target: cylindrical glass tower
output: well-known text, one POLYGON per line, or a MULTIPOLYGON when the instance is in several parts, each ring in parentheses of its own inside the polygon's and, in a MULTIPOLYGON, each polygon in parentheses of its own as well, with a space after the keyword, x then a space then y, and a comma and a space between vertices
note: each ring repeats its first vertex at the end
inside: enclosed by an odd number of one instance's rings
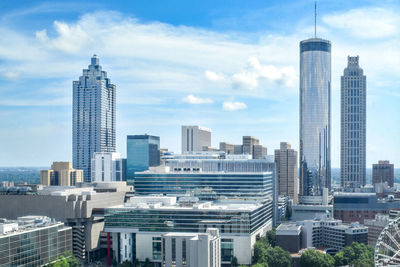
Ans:
POLYGON ((300 143, 300 195, 307 196, 318 195, 322 195, 323 188, 331 188, 331 160, 330 158, 331 112, 331 44, 329 41, 317 38, 312 38, 300 42, 300 143))

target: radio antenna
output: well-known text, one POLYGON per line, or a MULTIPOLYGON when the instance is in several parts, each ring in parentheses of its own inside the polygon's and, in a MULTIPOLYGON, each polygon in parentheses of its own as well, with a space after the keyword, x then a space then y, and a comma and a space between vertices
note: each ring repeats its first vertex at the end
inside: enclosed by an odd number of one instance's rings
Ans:
POLYGON ((317 10, 316 0, 315 0, 314 11, 314 38, 316 38, 316 24, 317 10))

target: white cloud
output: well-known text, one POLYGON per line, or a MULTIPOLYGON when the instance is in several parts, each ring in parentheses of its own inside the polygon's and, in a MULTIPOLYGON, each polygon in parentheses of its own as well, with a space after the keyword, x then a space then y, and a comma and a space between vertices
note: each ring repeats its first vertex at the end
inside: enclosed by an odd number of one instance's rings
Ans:
POLYGON ((242 110, 247 108, 247 105, 245 103, 241 102, 233 102, 227 101, 223 103, 223 109, 227 111, 231 111, 242 110))
POLYGON ((203 98, 197 97, 191 94, 183 98, 182 99, 183 102, 191 104, 212 104, 214 101, 212 99, 208 98, 203 98))
POLYGON ((207 80, 214 82, 222 81, 225 80, 225 76, 222 74, 207 70, 206 70, 204 74, 207 80))
POLYGON ((351 35, 369 39, 376 38, 384 38, 397 35, 399 34, 400 26, 400 17, 398 13, 399 11, 381 8, 362 8, 358 9, 353 9, 343 13, 336 13, 323 16, 323 21, 331 27, 348 31, 351 35))
MULTIPOLYGON (((252 90, 263 86, 260 85, 282 85, 288 87, 293 87, 297 78, 294 68, 290 66, 279 68, 273 65, 265 65, 261 64, 258 58, 253 56, 248 59, 247 67, 243 69, 238 72, 233 74, 230 78, 231 85, 235 88, 239 88, 248 90, 252 90)), ((220 79, 208 79, 211 81, 217 81, 220 79)), ((215 73, 210 71, 210 76, 215 73)), ((221 74, 218 76, 222 76, 221 74)))

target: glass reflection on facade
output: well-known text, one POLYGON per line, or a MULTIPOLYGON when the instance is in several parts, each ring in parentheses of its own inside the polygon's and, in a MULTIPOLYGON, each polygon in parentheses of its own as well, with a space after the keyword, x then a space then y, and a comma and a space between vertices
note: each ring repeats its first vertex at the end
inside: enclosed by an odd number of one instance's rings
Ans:
POLYGON ((127 173, 127 178, 131 183, 134 179, 134 172, 136 172, 148 170, 149 167, 158 166, 160 165, 160 139, 158 136, 144 135, 128 135, 127 138, 127 159, 126 163, 127 173))
POLYGON ((331 106, 331 42, 316 37, 300 42, 300 195, 308 196, 311 195, 322 195, 322 188, 330 188, 331 184, 330 164, 331 106))

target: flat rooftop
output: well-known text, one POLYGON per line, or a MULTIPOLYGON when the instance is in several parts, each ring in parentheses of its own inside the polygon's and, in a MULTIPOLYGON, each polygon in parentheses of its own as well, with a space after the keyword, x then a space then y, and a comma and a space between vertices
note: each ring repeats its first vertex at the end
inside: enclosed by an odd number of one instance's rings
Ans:
POLYGON ((143 197, 132 197, 131 200, 124 204, 110 207, 107 209, 150 210, 170 210, 183 211, 187 210, 218 211, 241 211, 250 212, 259 208, 263 205, 257 202, 252 203, 247 201, 234 201, 230 202, 226 201, 221 202, 217 201, 202 202, 192 203, 189 201, 177 202, 177 197, 154 197, 147 196, 143 197))

